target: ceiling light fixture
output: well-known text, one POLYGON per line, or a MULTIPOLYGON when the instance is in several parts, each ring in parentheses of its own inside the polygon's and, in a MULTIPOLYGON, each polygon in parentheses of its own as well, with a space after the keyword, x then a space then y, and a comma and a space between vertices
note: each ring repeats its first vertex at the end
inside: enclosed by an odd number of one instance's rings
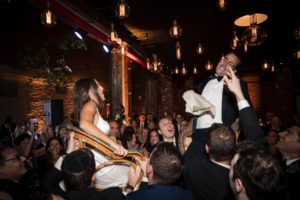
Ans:
POLYGON ((105 52, 108 53, 110 52, 110 48, 105 44, 102 45, 102 46, 105 52))
POLYGON ((193 70, 193 74, 196 74, 194 75, 198 74, 198 69, 196 65, 194 65, 193 70))
POLYGON ((270 64, 266 61, 268 60, 264 60, 262 67, 263 70, 268 71, 270 68, 270 64))
POLYGON ((225 10, 226 8, 226 4, 227 4, 226 0, 218 0, 217 3, 218 9, 221 10, 225 10))
POLYGON ((181 75, 185 76, 185 74, 186 76, 188 72, 186 67, 185 66, 184 62, 181 69, 181 75))
POLYGON ((80 28, 77 28, 74 32, 74 33, 77 37, 77 38, 81 40, 85 40, 86 37, 88 33, 84 30, 80 28))
POLYGON ((175 72, 174 72, 177 76, 179 73, 179 69, 177 65, 175 68, 175 72))
POLYGON ((147 57, 146 62, 146 66, 148 70, 153 72, 158 73, 162 71, 163 67, 163 63, 158 58, 156 54, 153 54, 152 59, 152 63, 149 57, 148 59, 147 57))
POLYGON ((205 68, 207 71, 211 71, 213 68, 213 66, 211 62, 210 61, 209 59, 206 65, 205 64, 205 68))
POLYGON ((55 26, 57 22, 55 14, 50 10, 50 3, 51 2, 47 1, 46 9, 42 12, 41 17, 41 21, 43 25, 47 27, 51 27, 55 26))
POLYGON ((300 40, 300 25, 299 25, 294 32, 294 37, 296 40, 300 40))
POLYGON ((119 19, 123 19, 128 17, 129 16, 130 8, 126 2, 124 1, 126 0, 120 0, 118 4, 117 4, 115 9, 116 15, 119 19))
POLYGON ((203 54, 204 50, 204 49, 201 43, 199 43, 197 47, 196 52, 198 54, 203 54))
POLYGON ((176 19, 175 21, 174 19, 173 24, 169 31, 169 35, 173 38, 179 38, 182 34, 182 28, 178 25, 176 19))
POLYGON ((177 60, 180 60, 181 58, 181 47, 179 41, 177 41, 176 44, 176 56, 177 60))
POLYGON ((233 50, 234 50, 238 49, 241 45, 241 43, 237 35, 236 30, 234 27, 233 37, 230 44, 230 48, 233 50))
POLYGON ((262 23, 267 20, 268 16, 265 14, 258 13, 254 13, 254 14, 242 16, 235 20, 234 24, 237 26, 246 27, 248 26, 248 28, 242 33, 241 40, 249 46, 257 46, 261 44, 266 40, 268 35, 267 34, 265 30, 261 27, 258 24, 262 23))

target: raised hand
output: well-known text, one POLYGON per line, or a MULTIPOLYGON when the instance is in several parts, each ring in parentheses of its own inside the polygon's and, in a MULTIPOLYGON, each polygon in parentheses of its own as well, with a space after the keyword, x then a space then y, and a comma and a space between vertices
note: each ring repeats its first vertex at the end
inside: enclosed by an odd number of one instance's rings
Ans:
POLYGON ((242 91, 239 78, 237 78, 237 77, 231 68, 230 66, 227 72, 227 75, 224 76, 224 81, 225 83, 228 87, 230 91, 234 93, 238 101, 244 100, 245 98, 242 91))

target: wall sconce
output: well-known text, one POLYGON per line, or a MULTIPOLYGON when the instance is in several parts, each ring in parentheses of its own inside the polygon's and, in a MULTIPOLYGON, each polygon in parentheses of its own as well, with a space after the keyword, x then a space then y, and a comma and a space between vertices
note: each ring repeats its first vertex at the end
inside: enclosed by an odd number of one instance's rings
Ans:
POLYGON ((193 70, 193 74, 196 74, 194 75, 198 74, 198 69, 196 65, 194 65, 193 70))
POLYGON ((211 71, 213 68, 213 66, 211 62, 210 61, 209 59, 206 65, 205 64, 205 68, 207 71, 211 71))
POLYGON ((227 5, 226 0, 218 0, 217 3, 218 9, 221 10, 225 10, 226 8, 226 3, 227 5))
POLYGON ((187 71, 187 67, 186 69, 184 62, 181 69, 181 75, 185 76, 185 74, 186 76, 188 72, 187 71))
POLYGON ((176 19, 175 21, 174 19, 173 24, 169 31, 169 35, 173 38, 179 38, 182 34, 182 30, 180 26, 178 25, 176 19))
POLYGON ((120 0, 118 4, 116 6, 115 11, 116 15, 119 19, 123 19, 128 17, 129 16, 130 8, 126 2, 124 1, 126 0, 120 0))
POLYGON ((268 60, 264 60, 262 67, 263 70, 268 71, 270 68, 270 64, 266 61, 268 60))
POLYGON ((200 42, 197 47, 196 52, 198 54, 203 54, 204 50, 203 46, 202 46, 200 42))
POLYGON ((181 58, 181 47, 179 41, 177 41, 176 44, 176 56, 177 60, 180 60, 181 58))
POLYGON ((42 12, 41 17, 41 21, 43 25, 47 27, 51 27, 55 26, 57 22, 55 14, 50 10, 50 3, 51 2, 47 1, 46 9, 42 12))
POLYGON ((88 33, 84 30, 80 28, 77 28, 74 32, 74 33, 77 37, 78 38, 81 40, 85 40, 86 37, 88 33))

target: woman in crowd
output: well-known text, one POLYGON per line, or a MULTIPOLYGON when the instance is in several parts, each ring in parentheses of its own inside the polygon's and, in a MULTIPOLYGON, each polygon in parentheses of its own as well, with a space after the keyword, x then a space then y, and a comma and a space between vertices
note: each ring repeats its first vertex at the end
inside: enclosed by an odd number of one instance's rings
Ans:
POLYGON ((38 159, 38 164, 40 180, 43 180, 44 177, 51 167, 53 167, 59 157, 65 155, 66 153, 63 143, 58 137, 53 137, 49 139, 48 138, 45 149, 45 154, 39 158, 38 159))
POLYGON ((142 153, 144 156, 149 157, 151 153, 156 146, 159 142, 163 141, 163 139, 160 133, 159 135, 157 129, 151 129, 149 134, 148 135, 145 145, 142 148, 142 153))

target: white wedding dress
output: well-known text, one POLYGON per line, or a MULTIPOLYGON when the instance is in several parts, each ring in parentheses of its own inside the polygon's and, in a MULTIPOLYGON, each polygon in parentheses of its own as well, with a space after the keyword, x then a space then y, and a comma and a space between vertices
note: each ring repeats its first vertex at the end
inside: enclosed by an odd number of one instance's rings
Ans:
MULTIPOLYGON (((111 187, 122 187, 126 186, 128 179, 128 175, 129 167, 125 165, 109 165, 99 170, 96 174, 96 178, 95 187, 98 189, 105 189, 111 187)), ((110 128, 108 122, 103 119, 99 113, 98 114, 99 118, 98 122, 96 126, 104 133, 108 135, 110 128)), ((109 158, 94 150, 92 150, 93 153, 95 157, 96 165, 97 166, 100 164, 109 160, 109 158)))

